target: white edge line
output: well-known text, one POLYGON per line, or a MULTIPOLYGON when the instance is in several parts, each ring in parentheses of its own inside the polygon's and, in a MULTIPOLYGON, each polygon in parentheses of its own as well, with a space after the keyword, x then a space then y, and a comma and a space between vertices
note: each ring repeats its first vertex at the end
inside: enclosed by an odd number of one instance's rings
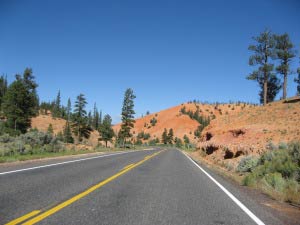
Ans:
MULTIPOLYGON (((57 163, 50 164, 39 166, 27 168, 10 171, 2 172, 1 171, 0 176, 3 175, 15 173, 20 172, 31 170, 42 168, 50 167, 60 165, 72 163, 76 162, 89 160, 93 159, 106 157, 111 156, 117 155, 130 153, 132 152, 145 151, 143 150, 131 150, 133 151, 122 152, 109 154, 103 155, 87 158, 80 159, 68 161, 57 163)), ((152 150, 154 150, 153 148, 152 150)))
POLYGON ((252 219, 256 224, 261 225, 266 225, 255 215, 241 202, 232 194, 223 186, 217 181, 207 172, 193 160, 185 153, 181 151, 179 152, 181 152, 195 165, 207 176, 229 197, 252 219))

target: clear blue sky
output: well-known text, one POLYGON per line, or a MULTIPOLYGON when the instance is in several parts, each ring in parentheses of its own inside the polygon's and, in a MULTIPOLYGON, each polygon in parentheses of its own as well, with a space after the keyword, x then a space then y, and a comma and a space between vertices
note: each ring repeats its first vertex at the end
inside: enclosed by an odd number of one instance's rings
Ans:
MULTIPOLYGON (((106 113, 112 114, 114 122, 118 122, 125 88, 132 87, 137 95, 136 102, 137 117, 147 111, 154 112, 194 99, 205 101, 222 101, 237 100, 259 102, 257 83, 244 79, 253 69, 247 65, 250 53, 247 49, 252 37, 257 35, 267 27, 276 33, 288 32, 299 51, 300 41, 300 2, 296 0, 271 1, 267 0, 235 1, 187 1, 165 0, 74 1, 52 0, 47 1, 33 0, 0 0, 0 74, 6 74, 11 82, 16 73, 22 73, 25 67, 31 67, 39 84, 38 92, 41 100, 45 101, 52 100, 60 88, 64 105, 70 96, 73 102, 78 93, 84 93, 89 103, 88 109, 91 109, 94 102, 106 113)), ((295 95, 296 89, 292 75, 289 80, 288 95, 295 95)), ((293 64, 294 69, 299 65, 298 57, 293 64)))

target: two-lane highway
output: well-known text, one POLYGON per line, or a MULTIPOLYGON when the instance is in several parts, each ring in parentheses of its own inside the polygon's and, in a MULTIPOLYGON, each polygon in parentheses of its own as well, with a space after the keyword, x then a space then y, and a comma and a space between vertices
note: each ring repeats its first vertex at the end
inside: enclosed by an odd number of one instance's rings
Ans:
POLYGON ((265 212, 262 212, 259 206, 253 207, 250 202, 247 207, 247 202, 242 202, 233 196, 230 196, 231 192, 203 171, 179 150, 166 150, 158 149, 156 150, 138 151, 101 157, 96 157, 91 159, 40 167, 7 173, 0 172, 0 224, 83 224, 135 224, 140 225, 149 224, 168 224, 172 225, 195 224, 262 224, 266 223, 281 224, 279 220, 265 212))

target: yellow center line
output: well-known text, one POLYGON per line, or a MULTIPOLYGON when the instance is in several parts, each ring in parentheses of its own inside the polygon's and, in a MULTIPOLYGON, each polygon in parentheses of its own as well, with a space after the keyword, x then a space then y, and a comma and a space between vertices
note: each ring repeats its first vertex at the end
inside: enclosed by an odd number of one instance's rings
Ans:
POLYGON ((122 170, 126 169, 134 165, 134 163, 133 163, 131 164, 130 164, 124 167, 122 170))
POLYGON ((131 170, 140 165, 146 161, 162 152, 163 151, 159 151, 149 156, 148 158, 144 159, 121 171, 101 182, 89 188, 83 192, 69 199, 46 211, 35 217, 24 223, 22 224, 25 225, 30 225, 35 224, 40 221, 61 210, 62 209, 84 197, 108 183, 112 181, 131 170))
POLYGON ((10 223, 4 224, 7 225, 15 225, 24 221, 40 213, 42 211, 38 210, 36 210, 31 212, 27 214, 25 214, 25 215, 14 220, 9 222, 10 223))

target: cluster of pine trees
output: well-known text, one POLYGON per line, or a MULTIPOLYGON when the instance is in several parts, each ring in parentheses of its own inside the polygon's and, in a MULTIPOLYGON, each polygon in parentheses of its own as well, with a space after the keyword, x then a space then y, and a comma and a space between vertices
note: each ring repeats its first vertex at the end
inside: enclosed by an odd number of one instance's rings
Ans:
MULTIPOLYGON (((273 101, 280 90, 282 89, 283 94, 282 99, 287 99, 287 90, 288 76, 295 73, 291 67, 291 63, 296 56, 295 46, 290 39, 289 35, 287 33, 281 34, 283 35, 273 34, 270 30, 266 30, 258 36, 253 38, 255 44, 249 46, 248 49, 254 53, 249 59, 249 66, 256 66, 256 68, 251 74, 247 76, 247 79, 257 81, 260 87, 259 98, 260 96, 260 102, 265 105, 269 102, 273 101)), ((298 77, 294 79, 297 84, 297 95, 300 95, 300 68, 297 69, 298 77)))
POLYGON ((185 106, 181 108, 180 112, 183 114, 188 115, 191 119, 195 120, 200 124, 194 132, 194 136, 199 138, 201 136, 201 132, 202 132, 204 128, 210 124, 211 119, 210 117, 206 117, 200 114, 199 106, 198 108, 197 106, 197 110, 194 112, 190 110, 187 111, 185 106))
POLYGON ((163 133, 162 134, 162 143, 165 144, 170 144, 172 145, 174 141, 174 132, 172 128, 169 129, 169 131, 165 128, 163 133))
POLYGON ((39 101, 36 89, 38 85, 35 81, 31 68, 26 68, 23 75, 16 74, 14 81, 8 86, 7 78, 3 76, 0 77, 0 90, 1 118, 0 129, 0 133, 8 133, 14 135, 25 133, 30 126, 32 117, 38 114, 39 105, 39 101))
POLYGON ((176 147, 180 148, 184 146, 188 148, 190 147, 190 141, 187 135, 184 135, 183 140, 183 142, 180 138, 176 137, 174 139, 174 132, 172 128, 171 128, 168 130, 165 128, 163 133, 162 134, 161 142, 166 145, 174 145, 174 143, 176 147))
MULTIPOLYGON (((31 68, 26 68, 23 75, 16 74, 14 81, 8 85, 7 79, 4 75, 0 77, 0 104, 1 108, 0 113, 0 134, 7 133, 14 136, 22 133, 26 133, 31 126, 31 118, 37 116, 39 113, 44 114, 50 114, 55 118, 62 118, 66 120, 66 123, 63 132, 58 134, 61 140, 67 143, 74 143, 74 136, 80 142, 85 138, 89 138, 91 131, 96 130, 100 133, 100 140, 105 141, 107 147, 107 142, 112 140, 114 133, 112 127, 112 120, 110 115, 106 114, 102 120, 102 111, 97 109, 96 103, 94 106, 94 111, 87 113, 86 109, 87 101, 84 94, 79 94, 76 98, 73 109, 70 97, 66 106, 61 105, 61 94, 59 90, 56 99, 51 102, 41 102, 39 105, 39 98, 36 90, 38 86, 31 68)), ((52 124, 50 125, 47 132, 53 132, 52 124)))

